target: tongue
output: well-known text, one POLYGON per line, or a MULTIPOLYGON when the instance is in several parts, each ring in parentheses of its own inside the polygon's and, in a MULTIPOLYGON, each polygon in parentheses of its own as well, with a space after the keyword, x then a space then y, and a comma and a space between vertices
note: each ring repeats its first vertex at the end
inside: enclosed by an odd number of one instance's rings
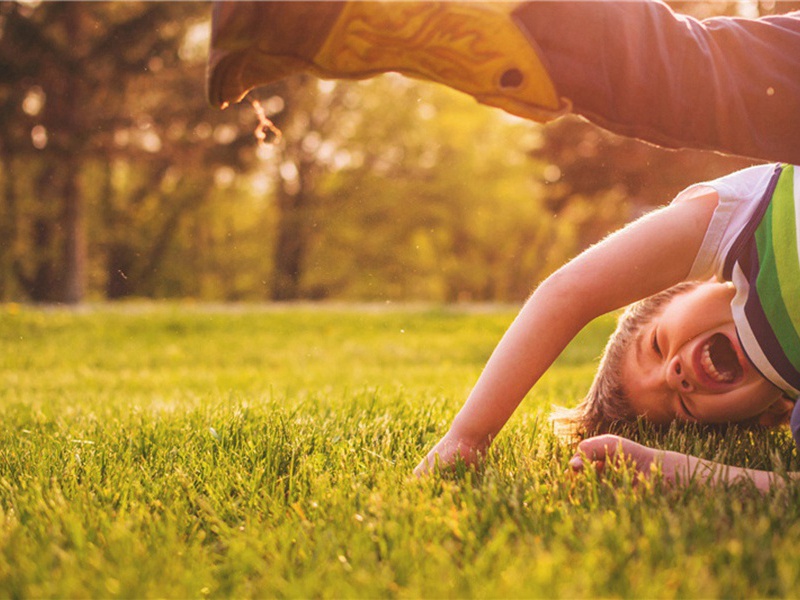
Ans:
POLYGON ((735 351, 729 339, 723 334, 718 333, 713 335, 709 341, 709 356, 715 368, 721 375, 727 379, 732 380, 740 374, 741 368, 735 351))

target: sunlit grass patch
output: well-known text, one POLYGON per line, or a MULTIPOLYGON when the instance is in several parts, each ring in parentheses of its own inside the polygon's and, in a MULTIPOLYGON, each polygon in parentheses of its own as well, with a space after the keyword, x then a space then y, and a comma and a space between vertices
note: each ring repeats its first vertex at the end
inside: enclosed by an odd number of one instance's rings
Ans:
MULTIPOLYGON (((22 309, 0 315, 2 425, 0 438, 0 591, 10 597, 709 597, 792 596, 800 581, 798 485, 764 495, 743 484, 713 491, 692 483, 681 489, 668 489, 658 482, 639 482, 626 465, 574 478, 566 470, 573 448, 552 436, 546 416, 551 404, 575 404, 591 379, 593 362, 613 321, 595 322, 567 352, 515 415, 478 470, 464 468, 415 481, 409 474, 418 460, 446 429, 514 311, 291 309, 240 308, 236 310, 149 304, 136 310, 104 308, 78 313, 22 309)), ((677 427, 662 432, 641 424, 628 433, 643 442, 755 468, 796 470, 797 462, 788 433, 677 427)))

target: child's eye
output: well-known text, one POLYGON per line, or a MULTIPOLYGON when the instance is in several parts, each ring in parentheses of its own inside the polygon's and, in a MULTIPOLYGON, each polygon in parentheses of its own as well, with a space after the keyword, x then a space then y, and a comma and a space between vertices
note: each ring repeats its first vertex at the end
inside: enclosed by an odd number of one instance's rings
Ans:
POLYGON ((657 328, 656 330, 654 327, 652 336, 651 345, 653 349, 659 357, 662 357, 662 353, 657 339, 657 328))

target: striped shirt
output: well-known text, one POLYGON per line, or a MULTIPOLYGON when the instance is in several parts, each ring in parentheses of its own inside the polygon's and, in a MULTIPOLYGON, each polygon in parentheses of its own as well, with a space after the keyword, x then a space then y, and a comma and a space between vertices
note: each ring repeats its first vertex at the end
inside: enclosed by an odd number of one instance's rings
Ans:
POLYGON ((704 280, 715 276, 719 281, 732 281, 737 291, 732 304, 733 319, 742 348, 751 362, 763 376, 792 398, 800 398, 800 271, 798 227, 800 220, 800 170, 791 166, 774 164, 751 167, 691 188, 710 187, 718 192, 719 201, 688 279, 704 280))
POLYGON ((800 289, 800 260, 798 256, 798 223, 800 219, 800 205, 795 196, 795 169, 791 166, 777 165, 750 219, 735 239, 724 260, 723 279, 734 282, 736 295, 732 304, 733 317, 743 349, 761 374, 793 398, 800 396, 800 289))

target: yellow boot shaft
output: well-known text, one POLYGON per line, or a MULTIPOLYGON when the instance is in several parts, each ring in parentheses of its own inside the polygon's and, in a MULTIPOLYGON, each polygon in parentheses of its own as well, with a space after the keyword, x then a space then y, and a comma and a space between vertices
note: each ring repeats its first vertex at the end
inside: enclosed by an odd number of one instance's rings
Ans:
POLYGON ((209 100, 219 106, 240 100, 251 88, 272 82, 297 72, 308 72, 324 78, 361 79, 390 71, 443 84, 471 95, 481 102, 529 119, 547 120, 563 112, 565 108, 534 48, 510 16, 518 2, 411 2, 381 1, 321 2, 222 2, 215 6, 208 84, 209 100))

